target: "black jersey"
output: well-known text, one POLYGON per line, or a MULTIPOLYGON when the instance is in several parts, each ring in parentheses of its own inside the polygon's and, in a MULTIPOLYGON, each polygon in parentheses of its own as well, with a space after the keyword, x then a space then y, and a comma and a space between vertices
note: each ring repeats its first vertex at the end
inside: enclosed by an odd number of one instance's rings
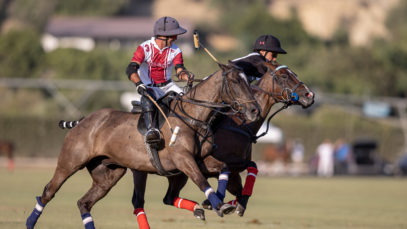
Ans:
POLYGON ((232 62, 243 69, 243 71, 246 75, 247 76, 250 83, 262 77, 267 71, 267 67, 264 66, 265 58, 258 53, 254 52, 242 57, 232 60, 232 62))

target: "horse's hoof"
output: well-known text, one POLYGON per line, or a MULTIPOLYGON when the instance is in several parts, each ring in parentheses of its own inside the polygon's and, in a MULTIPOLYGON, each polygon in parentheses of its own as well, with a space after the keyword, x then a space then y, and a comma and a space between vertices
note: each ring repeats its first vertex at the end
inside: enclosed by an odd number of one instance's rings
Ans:
POLYGON ((212 209, 219 215, 217 216, 223 217, 224 216, 223 212, 219 209, 220 210, 216 209, 212 209))
POLYGON ((236 207, 230 204, 226 203, 221 206, 219 211, 220 211, 224 214, 226 215, 231 214, 236 210, 236 207))
POLYGON ((212 205, 211 205, 209 200, 207 199, 202 202, 202 206, 203 208, 208 210, 212 210, 212 205))
POLYGON ((199 207, 199 208, 194 209, 193 213, 195 217, 204 221, 205 219, 205 214, 204 209, 203 209, 199 207))
POLYGON ((242 217, 244 215, 245 209, 243 206, 238 203, 237 202, 236 212, 238 216, 242 217))

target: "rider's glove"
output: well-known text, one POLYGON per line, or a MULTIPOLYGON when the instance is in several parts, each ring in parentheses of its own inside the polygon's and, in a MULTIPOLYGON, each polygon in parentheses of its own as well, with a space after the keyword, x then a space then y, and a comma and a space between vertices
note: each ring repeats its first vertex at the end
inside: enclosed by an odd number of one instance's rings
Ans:
POLYGON ((187 81, 189 82, 193 82, 194 78, 194 74, 193 73, 189 71, 184 69, 185 70, 180 71, 177 75, 179 79, 182 74, 186 74, 188 79, 187 81))
POLYGON ((135 84, 136 86, 136 90, 139 94, 143 96, 144 95, 147 93, 147 89, 145 85, 140 81, 140 82, 139 82, 135 84))

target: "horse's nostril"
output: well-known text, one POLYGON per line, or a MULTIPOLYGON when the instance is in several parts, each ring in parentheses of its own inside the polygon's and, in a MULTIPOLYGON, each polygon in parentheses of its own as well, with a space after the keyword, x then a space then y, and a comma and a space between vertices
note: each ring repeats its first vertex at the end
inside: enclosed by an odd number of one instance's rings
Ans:
POLYGON ((258 114, 258 109, 255 108, 251 110, 251 113, 254 114, 258 114))

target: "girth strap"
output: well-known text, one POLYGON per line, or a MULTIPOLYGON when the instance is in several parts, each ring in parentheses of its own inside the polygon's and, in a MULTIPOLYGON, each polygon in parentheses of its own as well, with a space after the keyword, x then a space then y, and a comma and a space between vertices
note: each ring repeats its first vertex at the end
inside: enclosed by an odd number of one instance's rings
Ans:
POLYGON ((160 161, 159 155, 157 150, 151 147, 150 146, 149 144, 145 142, 145 139, 144 142, 148 156, 149 156, 150 161, 157 171, 159 175, 166 176, 172 176, 177 175, 181 173, 179 170, 171 171, 166 171, 163 167, 160 161))

